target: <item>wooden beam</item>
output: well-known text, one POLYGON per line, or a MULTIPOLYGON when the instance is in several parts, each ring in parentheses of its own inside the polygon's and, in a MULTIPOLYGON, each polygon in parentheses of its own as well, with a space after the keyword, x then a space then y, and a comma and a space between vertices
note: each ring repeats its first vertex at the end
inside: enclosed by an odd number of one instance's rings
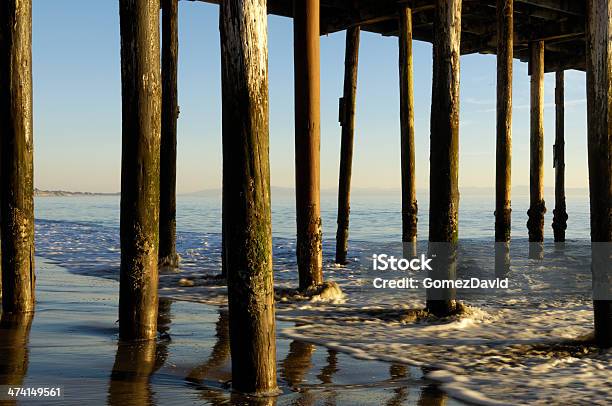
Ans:
POLYGON ((320 77, 319 0, 304 0, 294 2, 294 42, 295 96, 295 139, 296 191, 297 243, 297 254, 300 290, 304 290, 322 283, 322 230, 320 212, 320 77))
POLYGON ((120 223, 121 245, 120 293, 119 304, 119 333, 122 340, 154 339, 157 333, 158 287, 159 203, 159 191, 161 119, 161 79, 160 58, 159 3, 143 0, 120 0, 120 9, 122 96, 122 159, 120 223))
POLYGON ((404 7, 399 10, 400 17, 399 48, 399 77, 400 99, 401 159, 402 216, 402 243, 415 243, 417 235, 417 221, 418 207, 416 197, 415 164, 414 137, 414 105, 413 82, 412 35, 412 12, 410 8, 404 7))
POLYGON ((509 242, 511 227, 511 168, 512 146, 512 114, 513 38, 513 0, 497 0, 497 35, 498 39, 497 46, 497 118, 496 122, 497 128, 496 157, 496 181, 495 238, 496 242, 509 242))
POLYGON ((529 232, 529 242, 542 242, 544 237, 544 215, 546 211, 544 199, 544 188, 543 184, 544 170, 543 162, 544 158, 543 146, 544 140, 543 118, 544 92, 544 43, 540 41, 531 44, 531 57, 530 61, 531 81, 531 94, 530 149, 530 207, 528 211, 529 220, 527 224, 529 232))
POLYGON ((595 340, 602 347, 612 347, 612 311, 610 258, 612 257, 612 97, 612 50, 610 46, 610 37, 612 33, 612 0, 587 0, 588 15, 587 20, 588 31, 587 76, 588 155, 591 225, 595 340))
POLYGON ((160 153, 160 214, 159 237, 159 266, 176 268, 179 264, 179 257, 176 251, 176 169, 177 147, 177 121, 179 113, 177 84, 178 68, 178 0, 162 0, 162 119, 160 153))
MULTIPOLYGON (((293 10, 291 1, 281 0, 272 0, 268 1, 266 6, 267 14, 288 17, 293 17, 293 10)), ((212 4, 219 5, 223 2, 220 0, 186 0, 191 1, 207 3, 212 4)), ((186 1, 182 0, 180 1, 186 1)))
POLYGON ((35 306, 34 224, 33 177, 32 49, 32 0, 5 0, 0 6, 0 89, 0 213, 2 280, 2 308, 4 313, 25 313, 33 311, 35 306))
POLYGON ((232 370, 232 387, 234 391, 259 395, 277 393, 274 296, 273 284, 269 151, 269 115, 267 21, 265 0, 227 0, 222 3, 220 13, 222 84, 223 189, 225 218, 224 227, 226 248, 230 338, 232 370))
MULTIPOLYGON (((584 42, 579 40, 574 40, 565 42, 563 48, 557 47, 552 44, 545 44, 544 72, 546 73, 572 69, 585 70, 586 66, 586 47, 584 42), (564 49, 572 49, 571 54, 564 49)), ((530 49, 517 49, 515 46, 515 57, 524 62, 529 62, 530 56, 530 49)), ((528 73, 531 74, 531 66, 529 66, 528 73)))
POLYGON ((345 264, 347 260, 350 205, 350 188, 352 168, 353 144, 355 124, 356 95, 360 33, 360 27, 355 27, 347 29, 346 38, 344 84, 343 96, 340 103, 340 123, 342 127, 338 203, 336 246, 335 262, 339 264, 345 264))
POLYGON ((582 17, 586 16, 585 4, 583 1, 569 0, 517 0, 517 2, 555 11, 582 17))
MULTIPOLYGON (((458 208, 459 202, 458 179, 459 115, 459 85, 460 63, 459 57, 461 34, 461 0, 436 0, 436 10, 434 24, 432 94, 431 111, 430 170, 429 229, 430 255, 437 255, 434 279, 453 279, 456 274, 456 244, 458 240, 458 208)), ((428 290, 427 305, 428 310, 437 316, 446 316, 456 309, 455 292, 452 288, 443 290, 428 290)))
POLYGON ((555 103, 556 111, 555 143, 553 147, 553 165, 555 169, 555 208, 553 212, 553 222, 552 226, 554 233, 554 238, 555 242, 564 242, 568 216, 566 209, 565 186, 565 153, 564 130, 564 72, 559 70, 556 74, 555 103))

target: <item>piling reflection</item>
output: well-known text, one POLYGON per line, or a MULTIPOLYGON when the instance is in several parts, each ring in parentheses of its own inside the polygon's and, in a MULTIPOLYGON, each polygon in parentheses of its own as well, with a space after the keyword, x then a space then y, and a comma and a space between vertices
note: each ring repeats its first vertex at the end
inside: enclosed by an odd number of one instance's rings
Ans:
POLYGON ((529 242, 529 251, 528 255, 529 259, 538 260, 543 260, 544 258, 544 246, 542 242, 529 242))
POLYGON ((496 278, 503 279, 507 277, 510 271, 510 242, 495 242, 495 274, 496 278))
MULTIPOLYGON (((393 389, 394 395, 386 402, 386 406, 399 406, 403 404, 408 400, 409 392, 407 386, 399 386, 393 389)), ((404 365, 396 364, 392 364, 389 369, 390 375, 392 380, 404 379, 407 377, 408 371, 407 367, 404 365)))
POLYGON ((327 354, 326 360, 327 364, 322 368, 320 374, 316 377, 324 384, 331 384, 333 380, 333 375, 339 371, 337 355, 338 355, 337 351, 330 349, 327 350, 328 356, 327 354))
POLYGON ((315 345, 305 342, 295 340, 291 342, 288 355, 283 361, 281 365, 281 375, 290 387, 295 388, 302 382, 305 380, 305 376, 312 366, 312 355, 315 349, 315 345))
MULTIPOLYGON (((330 349, 327 350, 326 364, 321 370, 321 371, 317 377, 323 385, 332 385, 334 375, 339 371, 338 360, 338 355, 337 351, 330 349)), ((325 394, 324 406, 332 406, 336 405, 337 393, 333 388, 325 389, 325 394)))
POLYGON ((29 360, 29 338, 34 312, 14 314, 3 314, 0 318, 0 385, 21 386, 27 373, 29 360))
POLYGON ((564 253, 566 250, 566 242, 564 241, 555 241, 554 244, 554 251, 557 253, 564 253))
POLYGON ((406 242, 406 241, 402 243, 402 258, 410 259, 416 257, 418 253, 417 248, 417 244, 416 240, 414 241, 410 241, 406 242))
POLYGON ((108 405, 156 405, 151 385, 151 376, 163 366, 168 356, 169 334, 171 318, 171 300, 160 298, 158 308, 158 331, 161 337, 157 340, 148 340, 133 342, 118 342, 115 360, 110 378, 108 393, 108 405))
POLYGON ((419 406, 442 406, 446 405, 447 401, 447 397, 445 393, 440 390, 436 385, 429 385, 423 387, 420 394, 417 404, 419 406))
POLYGON ((428 276, 434 284, 432 288, 428 288, 426 293, 427 299, 427 309, 433 314, 440 317, 446 316, 453 313, 456 309, 456 289, 448 284, 448 281, 456 279, 457 261, 457 252, 458 248, 456 243, 444 242, 430 242, 428 246, 428 255, 432 260, 431 270, 428 270, 428 276))
POLYGON ((297 403, 302 406, 314 404, 315 400, 315 396, 310 393, 308 389, 300 388, 300 384, 306 381, 306 376, 308 372, 312 367, 312 355, 315 350, 315 345, 310 343, 295 340, 291 342, 288 355, 281 363, 281 376, 290 388, 300 392, 301 394, 297 403))
POLYGON ((224 381, 228 381, 232 378, 229 374, 220 376, 219 373, 223 364, 230 358, 229 329, 229 314, 227 309, 219 309, 219 317, 216 326, 216 341, 209 357, 204 363, 191 370, 186 378, 189 381, 201 385, 206 378, 211 378, 211 374, 215 374, 215 377, 224 381))
MULTIPOLYGON (((277 397, 249 397, 242 395, 238 393, 231 393, 229 405, 238 406, 277 406, 277 397)), ((298 403, 299 406, 303 405, 302 403, 298 403)), ((225 405, 229 404, 228 403, 226 401, 225 405)))

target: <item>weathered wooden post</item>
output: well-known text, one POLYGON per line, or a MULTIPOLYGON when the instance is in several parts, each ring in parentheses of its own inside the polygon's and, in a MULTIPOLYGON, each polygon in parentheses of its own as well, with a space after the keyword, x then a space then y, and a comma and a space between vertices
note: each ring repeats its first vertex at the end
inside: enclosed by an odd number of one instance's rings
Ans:
POLYGON ((0 6, 0 78, 0 211, 2 287, 2 308, 4 313, 21 313, 33 311, 35 304, 34 224, 33 179, 33 124, 32 101, 32 0, 4 0, 0 6))
POLYGON ((220 276, 222 280, 227 278, 227 267, 226 248, 225 237, 226 233, 224 227, 225 221, 226 223, 225 217, 223 213, 225 210, 224 200, 222 195, 222 224, 221 247, 221 272, 220 276))
MULTIPOLYGON (((227 280, 227 271, 226 232, 225 227, 226 221, 226 217, 225 196, 223 192, 225 188, 224 183, 225 179, 222 175, 222 183, 221 210, 222 208, 221 223, 222 228, 221 231, 221 272, 220 276, 222 280, 227 280)), ((224 156, 231 153, 230 150, 230 146, 222 143, 222 155, 224 156)), ((219 10, 219 25, 220 27, 222 22, 221 20, 222 16, 219 10)))
POLYGON ((268 53, 267 48, 267 0, 228 0, 221 3, 222 117, 223 150, 232 152, 223 155, 223 189, 225 217, 224 223, 229 309, 229 324, 232 366, 232 385, 235 390, 248 393, 269 394, 277 391, 271 224, 269 153, 268 53))
POLYGON ((350 189, 352 165, 356 102, 356 96, 360 31, 360 27, 350 27, 346 33, 344 87, 343 96, 340 100, 339 119, 342 128, 341 143, 340 172, 339 177, 336 249, 335 261, 339 264, 345 264, 347 259, 349 228, 350 200, 350 189))
POLYGON ((160 153, 160 187, 159 262, 160 267, 178 267, 179 257, 176 251, 176 175, 177 121, 179 113, 177 83, 178 59, 178 0, 162 0, 162 119, 160 153))
POLYGON ((144 0, 120 0, 120 11, 122 85, 122 159, 120 223, 121 243, 121 259, 119 313, 119 329, 121 340, 151 339, 156 336, 158 301, 159 193, 161 105, 159 11, 159 2, 144 0))
POLYGON ((555 142, 553 149, 553 165, 555 169, 555 208, 553 212, 553 221, 552 226, 554 233, 554 242, 565 242, 565 231, 567 227, 567 221, 568 217, 566 209, 565 186, 565 158, 564 125, 564 71, 556 71, 556 78, 555 99, 556 111, 556 119, 555 142))
POLYGON ((496 275, 505 275, 510 266, 511 208, 511 171, 512 149, 512 93, 513 71, 513 47, 514 25, 513 13, 514 0, 497 0, 496 6, 497 16, 497 105, 496 128, 496 194, 495 217, 495 253, 496 275))
POLYGON ((299 0, 294 2, 294 72, 295 88, 295 155, 297 242, 297 255, 300 291, 321 284, 323 280, 322 271, 322 230, 320 212, 320 38, 320 9, 319 0, 299 0))
MULTIPOLYGON (((433 64, 431 120, 430 186, 429 239, 430 253, 437 254, 434 276, 440 279, 453 279, 456 271, 456 244, 458 240, 458 208, 459 202, 458 179, 459 112, 460 48, 462 0, 437 0, 434 21, 433 64)), ((428 290, 427 309, 435 315, 443 316, 453 312, 456 307, 455 294, 454 290, 428 290)))
POLYGON ((544 141, 543 119, 544 87, 544 41, 537 41, 530 43, 530 53, 529 68, 531 77, 530 144, 530 207, 528 211, 529 219, 527 223, 530 243, 536 243, 543 242, 544 236, 544 215, 546 211, 544 199, 544 187, 543 183, 544 171, 544 151, 543 147, 544 141))
POLYGON ((416 197, 415 166, 414 135, 414 107, 413 84, 412 37, 412 10, 407 7, 401 7, 399 11, 399 68, 401 147, 401 177, 402 199, 402 243, 415 245, 417 235, 417 217, 418 209, 416 197))
POLYGON ((587 73, 588 151, 590 199, 593 285, 594 293, 594 315, 595 337, 598 344, 604 347, 612 347, 612 289, 610 265, 612 258, 612 89, 612 49, 609 44, 612 33, 612 0, 587 0, 587 55, 586 59, 587 73))
POLYGON ((496 181, 495 238, 496 242, 509 242, 511 225, 511 168, 512 146, 512 93, 513 71, 513 0, 497 0, 497 132, 496 155, 496 181))

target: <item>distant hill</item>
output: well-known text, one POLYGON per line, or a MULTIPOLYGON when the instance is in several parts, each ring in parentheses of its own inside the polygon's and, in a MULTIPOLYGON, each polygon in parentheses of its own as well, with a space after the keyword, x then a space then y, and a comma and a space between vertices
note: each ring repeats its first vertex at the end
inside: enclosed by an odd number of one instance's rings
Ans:
MULTIPOLYGON (((207 189, 194 192, 186 193, 182 193, 178 195, 184 196, 201 197, 216 197, 221 198, 221 189, 217 188, 218 189, 207 189)), ((274 196, 285 196, 294 195, 294 189, 286 187, 274 187, 274 185, 271 189, 271 194, 274 196)))
MULTIPOLYGON (((121 193, 111 193, 81 192, 58 190, 42 190, 35 188, 34 195, 38 197, 103 196, 119 196, 121 193)), ((364 188, 356 187, 351 190, 351 195, 378 196, 400 196, 400 189, 384 188, 364 188)), ((464 196, 487 196, 494 197, 495 190, 491 187, 460 187, 460 193, 464 196)), ((221 198, 221 189, 207 189, 199 191, 186 193, 179 193, 179 196, 184 196, 214 198, 221 198)), ((295 192, 294 188, 288 187, 278 187, 272 186, 271 191, 272 197, 295 197, 295 192)), ((566 188, 566 194, 569 196, 588 196, 588 188, 566 188)), ((513 187, 512 194, 518 196, 529 195, 529 187, 525 185, 518 185, 513 187)), ((335 197, 337 194, 337 188, 325 188, 321 190, 321 197, 335 197)), ((545 194, 550 195, 554 194, 554 188, 550 187, 545 187, 545 194)), ((416 193, 420 195, 427 193, 427 189, 419 188, 416 193)))
POLYGON ((34 197, 68 197, 91 196, 119 196, 120 193, 106 193, 84 192, 80 192, 57 190, 41 190, 35 187, 34 192, 34 197))

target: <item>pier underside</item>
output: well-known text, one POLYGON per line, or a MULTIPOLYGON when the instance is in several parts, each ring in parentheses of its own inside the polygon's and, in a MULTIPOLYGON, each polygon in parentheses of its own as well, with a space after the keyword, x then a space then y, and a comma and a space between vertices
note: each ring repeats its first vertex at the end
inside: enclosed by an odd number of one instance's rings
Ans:
MULTIPOLYGON (((545 72, 572 69, 585 70, 586 39, 585 35, 586 7, 584 0, 514 0, 514 57, 527 63, 529 59, 529 42, 545 41, 545 72)), ((377 33, 386 36, 397 36, 399 32, 399 11, 402 6, 412 7, 413 39, 432 43, 435 0, 415 0, 411 1, 385 0, 321 0, 320 27, 322 35, 328 34, 344 30, 350 27, 359 26, 361 30, 377 33)), ((463 0, 462 11, 461 54, 495 54, 497 47, 496 10, 496 0, 463 0)), ((268 14, 293 18, 293 0, 268 0, 268 14)), ((219 4, 221 0, 187 0, 219 4)))

